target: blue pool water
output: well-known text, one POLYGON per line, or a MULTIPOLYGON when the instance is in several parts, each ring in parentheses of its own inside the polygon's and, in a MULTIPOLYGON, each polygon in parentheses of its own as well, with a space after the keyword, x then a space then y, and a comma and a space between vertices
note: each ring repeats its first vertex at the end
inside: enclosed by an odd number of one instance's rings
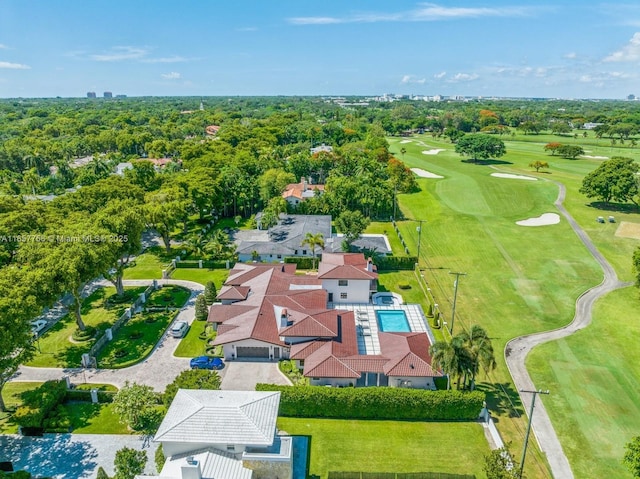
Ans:
POLYGON ((383 332, 411 332, 410 326, 405 313, 403 310, 378 310, 376 312, 379 330, 383 332))

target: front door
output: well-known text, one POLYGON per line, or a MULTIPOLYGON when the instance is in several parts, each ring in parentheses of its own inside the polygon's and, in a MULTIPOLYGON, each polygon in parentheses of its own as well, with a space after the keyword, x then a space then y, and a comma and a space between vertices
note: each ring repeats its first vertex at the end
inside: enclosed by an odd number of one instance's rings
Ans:
POLYGON ((279 360, 280 358, 280 348, 278 347, 274 347, 274 359, 279 360))

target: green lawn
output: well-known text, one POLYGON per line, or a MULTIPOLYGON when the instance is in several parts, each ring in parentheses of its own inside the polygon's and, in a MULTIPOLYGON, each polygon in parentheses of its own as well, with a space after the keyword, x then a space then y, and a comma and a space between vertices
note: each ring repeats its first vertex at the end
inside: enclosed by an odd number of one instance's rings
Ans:
POLYGON ((640 333, 640 305, 637 288, 630 287, 608 295, 596 304, 591 325, 568 338, 540 346, 533 351, 528 358, 527 364, 535 383, 550 389, 552 393, 543 400, 570 460, 576 477, 632 477, 620 462, 624 452, 624 444, 640 433, 640 349, 637 344, 640 333))
POLYGON ((190 296, 191 291, 180 286, 168 285, 152 292, 147 299, 145 306, 146 308, 160 307, 181 308, 186 303, 190 296))
MULTIPOLYGON (((191 326, 185 337, 180 340, 180 343, 174 353, 174 356, 179 357, 186 357, 190 358, 200 356, 205 354, 205 349, 207 344, 210 339, 201 339, 199 336, 207 325, 207 322, 203 321, 194 321, 191 326)), ((209 333, 208 338, 216 337, 209 333)))
MULTIPOLYGON (((26 365, 40 367, 79 367, 81 363, 81 355, 89 350, 95 340, 79 342, 73 341, 72 334, 77 328, 74 316, 68 315, 59 321, 36 341, 37 353, 26 365)), ((107 299, 115 295, 115 287, 107 287, 98 289, 83 301, 82 314, 83 320, 86 326, 91 326, 97 329, 104 330, 111 326, 122 314, 126 308, 130 306, 135 298, 147 288, 143 287, 126 288, 129 301, 118 304, 108 303, 107 299)))
POLYGON ((100 352, 97 357, 98 367, 111 369, 128 367, 141 361, 149 355, 162 336, 178 311, 161 312, 154 312, 140 313, 134 316, 114 334, 113 340, 108 343, 100 352))
POLYGON ((209 281, 213 281, 217 288, 219 290, 224 282, 227 278, 230 270, 222 269, 211 270, 207 269, 183 268, 179 268, 174 270, 171 276, 172 279, 187 280, 196 282, 205 285, 209 281))
MULTIPOLYGON (((42 382, 9 382, 2 389, 1 393, 7 409, 12 410, 22 404, 20 396, 23 392, 32 390, 37 388, 43 384, 42 382)), ((18 426, 11 419, 11 412, 0 412, 0 434, 17 434, 18 430, 18 426)))
POLYGON ((477 478, 485 477, 482 471, 483 457, 490 452, 482 428, 478 423, 371 421, 311 419, 303 418, 278 418, 278 428, 290 434, 311 436, 311 453, 308 476, 326 479, 328 471, 403 472, 439 472, 475 474, 477 478))
MULTIPOLYGON (((450 318, 453 295, 453 278, 448 271, 466 272, 459 282, 456 328, 476 323, 484 325, 493 339, 499 367, 491 376, 492 384, 480 385, 488 392, 491 407, 500 412, 498 427, 507 440, 512 440, 516 451, 520 450, 526 425, 524 420, 515 418, 509 400, 522 413, 501 354, 505 343, 513 336, 560 327, 573 318, 575 299, 586 289, 601 282, 602 272, 563 218, 558 225, 530 228, 516 226, 515 221, 557 211, 553 205, 559 191, 553 180, 567 187, 566 207, 612 264, 621 279, 631 280, 631 255, 639 241, 614 236, 618 223, 596 223, 595 217, 614 215, 618 221, 640 222, 638 212, 597 210, 579 191, 583 176, 599 165, 601 160, 582 158, 570 160, 549 156, 543 150, 544 144, 553 141, 581 144, 591 156, 628 156, 639 159, 640 151, 628 148, 610 148, 608 140, 561 138, 549 135, 517 135, 506 140, 508 154, 493 164, 474 164, 462 161, 448 141, 423 136, 401 145, 407 149, 404 159, 406 164, 442 175, 443 179, 417 179, 421 193, 398 196, 405 217, 426 220, 422 231, 421 266, 445 317, 450 318), (504 179, 489 176, 494 171, 522 174, 539 178, 535 181, 504 179), (534 160, 548 161, 550 168, 537 174, 527 165, 534 160), (425 155, 421 152, 430 148, 445 148, 439 155, 425 155)), ((607 439, 606 430, 625 430, 629 422, 625 415, 613 412, 606 426, 602 424, 600 414, 576 400, 581 390, 599 389, 601 381, 590 363, 575 352, 574 340, 585 355, 602 347, 601 334, 590 328, 573 338, 540 347, 531 355, 530 366, 538 387, 552 389, 552 395, 545 401, 578 477, 599 476, 590 472, 595 458, 605 458, 601 477, 609 464, 617 463, 608 469, 619 471, 621 434, 615 432, 612 439, 607 439), (587 450, 598 451, 591 460, 587 450)), ((610 323, 627 330, 638 314, 632 302, 620 301, 610 323)), ((598 371, 625 371, 622 355, 598 355, 598 371)), ((605 400, 623 404, 638 403, 637 387, 613 388, 617 391, 605 400)), ((528 457, 526 469, 530 477, 544 477, 544 459, 535 453, 528 457)), ((415 222, 405 222, 400 227, 411 252, 416 250, 415 222)), ((609 332, 605 351, 626 349, 609 332)), ((399 154, 399 139, 390 139, 391 151, 399 154)), ((638 363, 636 357, 626 359, 638 363)))
POLYGON ((146 252, 136 257, 132 265, 125 269, 124 274, 124 280, 143 279, 162 279, 162 270, 167 268, 170 263, 170 260, 166 260, 152 252, 146 252))

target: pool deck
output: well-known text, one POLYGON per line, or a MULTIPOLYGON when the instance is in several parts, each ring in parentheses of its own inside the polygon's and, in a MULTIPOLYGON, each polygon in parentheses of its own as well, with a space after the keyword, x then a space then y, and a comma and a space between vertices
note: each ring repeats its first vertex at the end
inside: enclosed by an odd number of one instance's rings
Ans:
POLYGON ((334 303, 335 309, 353 310, 356 323, 359 354, 376 355, 381 353, 380 345, 378 335, 380 331, 378 327, 377 317, 375 311, 382 310, 404 310, 409 324, 411 332, 425 332, 429 338, 432 345, 436 341, 432 332, 428 326, 424 314, 420 305, 416 304, 394 305, 384 305, 341 303, 334 303))

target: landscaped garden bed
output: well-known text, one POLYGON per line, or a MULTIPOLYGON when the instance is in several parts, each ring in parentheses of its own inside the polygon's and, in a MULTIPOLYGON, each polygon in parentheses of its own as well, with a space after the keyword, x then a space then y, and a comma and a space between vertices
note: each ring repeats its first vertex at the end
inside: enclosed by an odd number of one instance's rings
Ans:
POLYGON ((174 354, 177 357, 186 357, 190 358, 208 354, 217 357, 223 357, 222 346, 211 347, 210 343, 215 339, 216 334, 211 325, 205 322, 195 321, 192 324, 186 336, 181 340, 179 345, 174 354))
POLYGON ((168 326, 176 315, 178 311, 162 311, 136 314, 115 333, 112 341, 108 342, 98 355, 98 367, 103 368, 122 368, 130 366, 142 360, 148 356, 164 334, 168 326))
POLYGON ((99 331, 103 331, 112 325, 146 288, 140 287, 126 288, 125 293, 127 300, 123 302, 116 300, 115 287, 104 287, 96 290, 84 300, 82 310, 82 318, 88 330, 87 332, 79 332, 73 315, 69 314, 62 318, 41 336, 36 343, 36 354, 26 365, 40 367, 80 367, 82 354, 88 352, 95 341, 100 335, 99 331))
POLYGON ((47 383, 33 382, 11 382, 6 384, 2 393, 9 411, 0 418, 0 434, 18 434, 18 424, 23 423, 25 427, 31 427, 44 432, 73 432, 79 434, 126 434, 130 433, 115 414, 110 400, 118 388, 107 384, 78 384, 74 390, 67 390, 64 382, 51 381, 47 383), (100 403, 91 403, 90 389, 98 389, 100 403), (55 397, 55 401, 43 400, 43 397, 55 397), (45 410, 39 411, 35 410, 41 405, 45 405, 45 410))
POLYGON ((191 293, 189 289, 179 286, 173 285, 169 285, 152 292, 147 299, 145 306, 146 309, 162 308, 181 308, 187 301, 191 293))

